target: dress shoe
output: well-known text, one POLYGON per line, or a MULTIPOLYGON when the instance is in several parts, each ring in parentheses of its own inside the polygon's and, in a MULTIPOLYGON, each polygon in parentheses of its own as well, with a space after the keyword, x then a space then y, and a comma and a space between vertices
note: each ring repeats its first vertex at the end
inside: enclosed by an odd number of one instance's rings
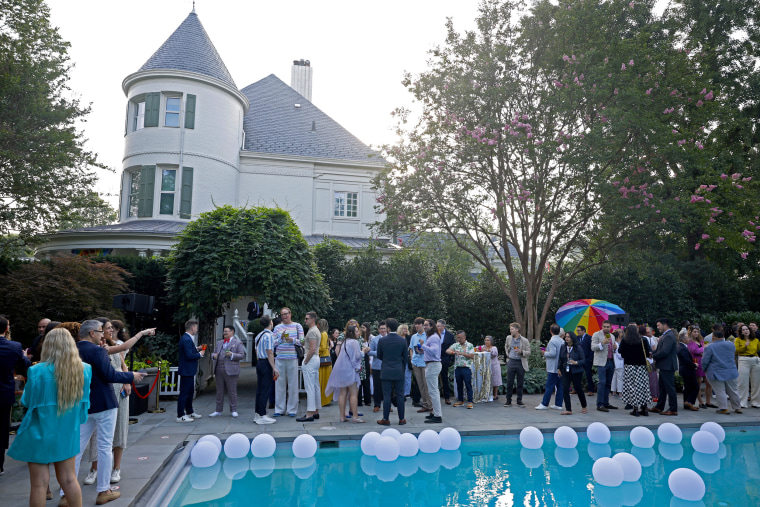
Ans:
POLYGON ((737 409, 733 411, 736 413, 741 414, 743 413, 741 409, 737 409))
POLYGON ((400 419, 398 424, 401 425, 406 425, 407 423, 406 419, 400 419))
POLYGON ((377 421, 377 424, 386 426, 390 426, 390 421, 386 419, 381 419, 377 421))
POLYGON ((727 409, 720 409, 716 411, 716 413, 721 414, 730 414, 730 411, 727 409))
POLYGON ((669 411, 661 412, 661 415, 668 416, 677 416, 678 414, 678 412, 676 412, 668 410, 669 411))
POLYGON ((432 410, 429 408, 422 408, 416 412, 420 413, 429 412, 432 410))
POLYGON ((434 414, 430 413, 432 414, 428 414, 425 418, 425 419, 429 419, 435 417, 434 414))
POLYGON ((626 404, 624 408, 626 410, 632 410, 634 407, 630 404, 626 404))
POLYGON ((603 406, 598 406, 597 409, 598 411, 605 412, 609 412, 609 409, 603 406))
POLYGON ((414 403, 413 402, 412 406, 415 407, 419 408, 422 407, 422 404, 418 402, 414 403))
POLYGON ((632 416, 639 417, 640 415, 638 411, 638 409, 634 408, 630 413, 632 416))
POLYGON ((686 402, 684 404, 684 408, 690 410, 694 411, 698 411, 699 409, 699 408, 690 403, 686 402))
POLYGON ((305 417, 296 418, 296 421, 299 422, 312 422, 315 420, 313 416, 303 416, 305 417))
POLYGON ((379 413, 380 407, 376 406, 373 408, 373 412, 377 413, 378 411, 379 413))
POLYGON ((433 416, 433 417, 426 420, 425 423, 442 423, 442 418, 440 417, 433 416))
POLYGON ((655 413, 660 413, 662 412, 659 408, 655 407, 651 409, 649 409, 650 412, 655 413))
POLYGON ((525 408, 525 404, 521 401, 517 401, 516 404, 518 408, 525 408))
POLYGON ((604 406, 608 409, 618 409, 618 407, 607 404, 607 405, 604 406))
POLYGON ((451 401, 448 399, 446 399, 444 400, 446 405, 451 405, 451 401))
POLYGON ((111 501, 118 499, 121 495, 118 490, 110 489, 110 490, 99 492, 96 498, 96 505, 102 505, 111 501))
POLYGON ((318 420, 320 418, 319 414, 314 414, 312 417, 315 419, 313 420, 318 420))

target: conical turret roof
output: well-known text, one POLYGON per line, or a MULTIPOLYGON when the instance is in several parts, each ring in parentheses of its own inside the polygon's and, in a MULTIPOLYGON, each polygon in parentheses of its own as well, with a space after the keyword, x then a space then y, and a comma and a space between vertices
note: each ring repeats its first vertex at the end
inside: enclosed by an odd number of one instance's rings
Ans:
POLYGON ((139 70, 172 69, 194 72, 216 78, 236 88, 234 81, 195 12, 191 12, 188 16, 164 43, 139 70))

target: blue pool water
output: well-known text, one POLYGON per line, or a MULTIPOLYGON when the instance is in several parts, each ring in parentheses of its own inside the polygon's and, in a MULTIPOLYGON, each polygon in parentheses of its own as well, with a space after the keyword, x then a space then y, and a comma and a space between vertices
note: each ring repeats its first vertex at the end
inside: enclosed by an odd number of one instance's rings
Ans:
POLYGON ((690 439, 695 430, 685 430, 681 445, 656 443, 653 449, 633 449, 626 432, 614 432, 608 445, 591 444, 583 433, 575 450, 556 448, 551 434, 547 434, 542 450, 522 449, 517 436, 464 438, 459 451, 445 451, 384 463, 363 455, 356 441, 339 448, 320 449, 315 458, 304 460, 293 458, 289 444, 279 445, 274 458, 223 459, 211 468, 191 468, 170 503, 171 507, 190 505, 221 506, 244 505, 267 506, 384 506, 412 505, 416 507, 465 506, 641 506, 760 506, 760 429, 727 429, 725 441, 716 455, 697 454, 691 447, 690 439), (640 481, 613 488, 598 486, 592 476, 593 457, 610 456, 618 452, 632 452, 643 465, 640 481), (666 482, 670 472, 683 466, 699 473, 707 486, 703 502, 683 502, 673 497, 666 482))

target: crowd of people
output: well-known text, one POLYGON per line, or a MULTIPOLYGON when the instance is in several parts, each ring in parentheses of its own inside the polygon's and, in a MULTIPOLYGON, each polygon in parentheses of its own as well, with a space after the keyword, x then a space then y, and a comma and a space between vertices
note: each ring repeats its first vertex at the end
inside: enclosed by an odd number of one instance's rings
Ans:
MULTIPOLYGON (((371 333, 371 324, 349 320, 342 329, 331 328, 313 312, 307 312, 303 324, 293 321, 290 309, 282 308, 276 320, 264 314, 259 320, 263 330, 254 339, 257 381, 254 423, 271 424, 284 415, 305 423, 320 419, 320 409, 337 397, 340 422, 366 423, 361 410, 383 411, 376 424, 388 426, 395 411, 399 425, 406 425, 406 402, 408 397, 429 424, 443 421, 442 404, 473 409, 473 366, 476 350, 464 331, 450 332, 444 320, 416 318, 411 327, 392 318, 379 322, 377 335, 371 333), (306 393, 306 411, 299 417, 299 363, 306 393), (457 397, 451 392, 449 375, 452 368, 457 397)), ((134 382, 142 380, 144 373, 130 372, 123 358, 142 336, 155 334, 155 329, 142 330, 130 339, 122 321, 99 318, 80 323, 39 321, 39 335, 28 350, 10 339, 10 322, 0 315, 0 476, 9 442, 10 411, 15 399, 14 373, 27 376, 21 402, 27 410, 7 455, 28 464, 31 486, 30 505, 42 505, 51 497, 49 464, 53 464, 61 488, 59 506, 81 506, 82 496, 77 477, 82 457, 88 448, 91 465, 83 484, 97 484, 97 504, 101 505, 121 496, 111 485, 120 481, 122 454, 127 445, 129 397, 134 382)), ((633 416, 678 415, 675 372, 683 381, 683 408, 692 411, 713 407, 720 414, 739 413, 748 406, 760 408, 760 342, 756 323, 714 324, 709 335, 687 322, 676 335, 667 317, 656 320, 657 337, 653 328, 633 323, 614 331, 608 320, 591 336, 582 325, 573 332, 552 324, 550 339, 542 350, 547 372, 546 390, 537 410, 556 409, 564 415, 572 414, 571 395, 576 394, 585 415, 589 399, 595 397, 597 412, 618 409, 609 400, 618 396, 633 416)), ((222 416, 226 393, 232 417, 238 417, 237 380, 247 351, 231 325, 225 327, 211 354, 217 392, 215 411, 209 417, 222 416)), ((198 322, 190 319, 179 342, 179 396, 177 404, 177 422, 191 422, 203 416, 192 408, 199 359, 205 356, 206 347, 197 345, 198 322)), ((505 407, 511 407, 514 394, 517 408, 524 408, 523 387, 532 349, 519 324, 512 322, 503 353, 506 366, 505 407)), ((481 350, 490 358, 492 399, 498 401, 502 383, 500 352, 488 335, 481 350)))

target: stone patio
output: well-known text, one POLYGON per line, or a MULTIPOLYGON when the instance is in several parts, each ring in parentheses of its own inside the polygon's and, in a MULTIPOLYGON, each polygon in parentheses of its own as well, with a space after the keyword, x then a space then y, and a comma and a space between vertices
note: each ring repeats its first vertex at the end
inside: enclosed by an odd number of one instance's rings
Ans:
MULTIPOLYGON (((367 431, 379 431, 385 428, 375 423, 382 415, 364 407, 360 411, 367 424, 339 423, 337 401, 320 410, 320 420, 309 423, 300 423, 289 417, 280 417, 275 424, 259 426, 253 423, 256 381, 255 369, 243 365, 238 388, 240 418, 232 419, 227 404, 223 416, 208 418, 215 406, 215 386, 208 386, 194 401, 194 409, 205 416, 193 423, 176 423, 176 401, 162 400, 161 405, 167 412, 159 414, 144 414, 138 417, 139 422, 130 426, 129 443, 122 460, 121 498, 108 504, 114 507, 134 505, 150 485, 151 481, 178 452, 184 442, 194 440, 206 434, 215 434, 222 440, 234 433, 244 433, 250 438, 264 432, 271 434, 280 442, 288 442, 304 432, 311 434, 319 441, 359 440, 367 431)), ((611 396, 610 402, 621 409, 604 413, 595 410, 595 398, 589 398, 589 414, 581 414, 577 397, 573 397, 573 416, 562 416, 558 410, 537 411, 533 408, 541 401, 541 395, 526 395, 523 400, 527 408, 513 408, 503 408, 504 396, 496 402, 476 404, 473 410, 443 405, 443 424, 424 424, 424 414, 420 414, 407 402, 407 426, 399 427, 397 414, 391 414, 392 427, 417 434, 425 429, 441 429, 448 426, 458 429, 462 435, 502 435, 519 433, 525 426, 533 425, 549 433, 563 424, 583 432, 590 422, 601 421, 613 430, 627 430, 639 425, 655 429, 664 421, 673 422, 684 428, 697 427, 709 420, 728 426, 759 425, 760 409, 746 409, 743 414, 719 415, 711 409, 694 412, 682 410, 677 417, 665 417, 656 414, 635 418, 623 409, 620 399, 611 396)), ((29 478, 26 464, 6 458, 5 475, 0 478, 0 493, 3 507, 28 506, 29 478)), ((82 486, 84 505, 95 505, 96 490, 94 486, 82 486)), ((79 476, 82 481, 90 468, 84 460, 79 476)), ((51 487, 55 492, 57 487, 54 471, 51 466, 51 487)), ((305 399, 300 402, 301 415, 305 407, 305 399)), ((50 507, 58 504, 54 501, 48 501, 50 507)))

